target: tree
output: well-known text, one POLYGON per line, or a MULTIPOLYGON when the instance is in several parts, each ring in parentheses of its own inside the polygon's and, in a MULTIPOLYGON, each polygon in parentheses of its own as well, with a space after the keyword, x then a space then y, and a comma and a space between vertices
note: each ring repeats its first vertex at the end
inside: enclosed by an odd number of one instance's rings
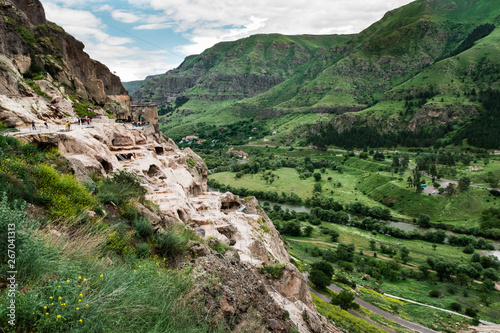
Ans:
POLYGON ((324 289, 331 284, 331 278, 330 278, 322 271, 318 269, 314 269, 310 272, 309 276, 309 280, 320 290, 324 289))
POLYGON ((422 227, 429 227, 431 226, 430 221, 430 216, 425 214, 420 214, 420 215, 417 221, 417 224, 422 227))
POLYGON ((456 194, 457 190, 456 189, 455 184, 450 182, 446 188, 445 187, 445 192, 448 196, 452 196, 456 194))
POLYGON ((458 184, 458 188, 460 191, 464 191, 468 190, 471 183, 471 181, 469 177, 465 176, 460 178, 458 184))
POLYGON ((306 237, 310 237, 314 229, 312 226, 307 226, 304 230, 304 236, 306 237))
POLYGON ((321 174, 319 173, 314 173, 313 176, 316 182, 320 181, 322 178, 321 174))
POLYGON ((352 262, 355 249, 355 248, 354 244, 351 244, 347 245, 347 244, 340 243, 337 248, 336 253, 337 258, 338 260, 352 262))
POLYGON ((352 292, 346 291, 345 290, 340 293, 336 295, 332 298, 331 303, 332 304, 340 306, 340 308, 347 311, 348 310, 352 308, 353 309, 358 309, 360 305, 356 303, 354 294, 352 292))
POLYGON ((403 263, 406 264, 409 258, 410 250, 403 246, 399 251, 400 256, 403 263))
POLYGON ((320 183, 315 183, 314 185, 313 192, 318 193, 320 193, 322 191, 322 187, 320 183))
POLYGON ((337 242, 340 235, 336 230, 330 230, 331 241, 333 242, 337 242))
POLYGON ((376 241, 374 239, 370 239, 369 241, 370 245, 370 247, 372 250, 372 251, 376 250, 376 241))
POLYGON ((466 245, 463 251, 463 253, 469 254, 473 254, 475 250, 473 245, 470 243, 466 245))
POLYGON ((334 273, 334 269, 332 265, 326 261, 325 262, 324 260, 313 263, 311 266, 314 271, 314 269, 322 271, 327 277, 331 279, 332 278, 334 273))

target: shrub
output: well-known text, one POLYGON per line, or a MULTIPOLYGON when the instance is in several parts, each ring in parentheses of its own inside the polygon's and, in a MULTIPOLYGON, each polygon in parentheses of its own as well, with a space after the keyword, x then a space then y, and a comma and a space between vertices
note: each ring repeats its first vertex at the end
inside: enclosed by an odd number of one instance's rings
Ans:
POLYGON ((159 252, 162 257, 167 258, 174 258, 178 256, 187 249, 187 237, 184 237, 179 233, 172 229, 166 231, 157 235, 156 237, 157 247, 159 252))
POLYGON ((149 244, 147 243, 141 243, 136 246, 136 253, 139 258, 145 258, 149 256, 149 244))
POLYGON ((429 290, 429 296, 433 298, 440 298, 441 296, 441 292, 438 290, 433 289, 429 290))
POLYGON ((476 317, 477 315, 477 310, 473 308, 469 307, 468 306, 465 310, 465 315, 466 315, 470 317, 476 317))
POLYGON ((98 185, 97 192, 97 196, 102 202, 107 203, 113 202, 118 205, 133 198, 138 199, 142 201, 147 190, 142 186, 139 177, 132 173, 124 170, 119 170, 119 171, 111 173, 112 174, 98 185))
POLYGON ((456 302, 452 302, 449 306, 450 309, 456 312, 461 312, 462 308, 460 304, 456 302))
POLYGON ((266 274, 268 275, 273 279, 277 280, 282 278, 286 264, 282 263, 273 264, 271 265, 267 265, 264 263, 262 267, 259 268, 259 270, 262 274, 266 274))
POLYGON ((136 231, 136 237, 141 238, 145 239, 152 235, 153 231, 151 223, 148 219, 143 217, 139 217, 133 221, 133 225, 136 231))

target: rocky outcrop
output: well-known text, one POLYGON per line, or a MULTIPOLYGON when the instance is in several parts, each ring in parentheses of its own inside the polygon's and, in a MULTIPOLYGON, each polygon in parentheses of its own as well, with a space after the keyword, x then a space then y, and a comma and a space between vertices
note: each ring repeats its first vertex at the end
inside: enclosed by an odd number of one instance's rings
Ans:
MULTIPOLYGON (((218 275, 225 282, 209 295, 220 301, 217 315, 228 316, 240 314, 239 318, 244 318, 249 305, 257 306, 256 300, 262 304, 264 313, 269 309, 273 316, 258 319, 278 332, 283 328, 281 320, 283 311, 278 309, 271 299, 284 306, 298 326, 309 327, 304 318, 309 318, 310 323, 323 323, 317 313, 308 290, 307 281, 293 265, 289 264, 290 258, 279 233, 254 197, 242 199, 230 193, 207 192, 207 178, 208 170, 202 159, 190 149, 180 150, 172 140, 156 133, 152 126, 138 129, 118 124, 95 124, 89 127, 75 129, 69 132, 23 133, 16 135, 22 140, 46 147, 51 146, 58 148, 69 161, 75 176, 83 180, 89 180, 87 174, 94 172, 108 174, 115 170, 126 169, 136 174, 141 180, 147 191, 146 197, 158 205, 160 214, 156 216, 141 204, 135 208, 143 215, 147 216, 158 233, 174 224, 185 224, 206 241, 222 242, 232 247, 233 259, 225 258, 224 263, 211 261, 203 264, 204 269, 218 275), (269 281, 259 274, 257 268, 264 264, 268 265, 286 263, 282 279, 269 281), (239 297, 246 292, 247 299, 239 297)), ((194 257, 209 256, 212 251, 201 245, 190 249, 194 257)), ((327 332, 320 324, 310 332, 327 332)))
MULTIPOLYGON (((128 98, 128 94, 123 87, 119 78, 110 72, 106 66, 92 59, 83 51, 84 45, 55 24, 47 21, 41 3, 37 0, 15 0, 11 1, 2 1, 0 7, 0 79, 0 93, 3 97, 0 101, 1 121, 12 127, 43 120, 52 123, 63 123, 62 117, 77 116, 73 110, 75 102, 91 101, 98 109, 104 107, 107 103, 128 98), (27 97, 32 100, 26 102, 27 97)), ((125 112, 127 104, 116 103, 114 108, 108 110, 115 113, 125 112)), ((96 113, 105 115, 103 110, 96 113)))

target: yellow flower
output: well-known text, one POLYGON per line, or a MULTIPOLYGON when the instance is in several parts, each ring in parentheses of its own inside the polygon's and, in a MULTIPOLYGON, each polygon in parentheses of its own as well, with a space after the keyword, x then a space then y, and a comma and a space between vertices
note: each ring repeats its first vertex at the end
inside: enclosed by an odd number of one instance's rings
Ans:
POLYGON ((68 283, 71 281, 69 279, 65 281, 68 283))
POLYGON ((100 276, 102 279, 103 275, 103 274, 101 274, 100 276))
POLYGON ((49 299, 52 299, 54 297, 50 296, 49 299))
POLYGON ((61 300, 62 297, 60 296, 59 295, 58 300, 61 300))
POLYGON ((82 323, 82 319, 79 319, 79 322, 82 323))
POLYGON ((81 299, 79 299, 78 302, 81 302, 81 299))
POLYGON ((86 281, 88 279, 84 278, 83 281, 86 281))
POLYGON ((88 308, 90 306, 87 304, 84 306, 88 308))
POLYGON ((54 305, 54 303, 51 303, 51 305, 54 305))
POLYGON ((81 276, 79 276, 78 279, 81 279, 81 276))
POLYGON ((77 308, 76 306, 76 310, 79 310, 78 306, 77 308))
POLYGON ((60 286, 57 287, 60 288, 60 286))
POLYGON ((79 295, 81 298, 83 296, 81 292, 79 295))
POLYGON ((47 313, 44 314, 49 315, 48 311, 47 313))
POLYGON ((47 309, 47 307, 45 306, 42 308, 47 309))
POLYGON ((62 316, 59 315, 57 315, 57 319, 58 319, 62 316))

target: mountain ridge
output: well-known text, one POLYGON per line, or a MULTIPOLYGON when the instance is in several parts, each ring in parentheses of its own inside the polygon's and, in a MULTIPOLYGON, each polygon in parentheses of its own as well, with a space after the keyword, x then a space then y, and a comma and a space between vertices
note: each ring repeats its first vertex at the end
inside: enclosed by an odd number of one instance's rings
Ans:
MULTIPOLYGON (((287 36, 276 34, 252 36, 238 41, 217 44, 196 56, 190 56, 177 68, 147 82, 133 97, 144 101, 149 100, 158 102, 160 107, 180 96, 186 97, 190 100, 164 119, 163 129, 176 138, 185 135, 194 130, 203 131, 204 126, 223 126, 243 119, 252 120, 279 134, 273 138, 276 144, 305 143, 305 138, 299 139, 277 118, 285 114, 299 122, 299 117, 313 125, 326 120, 332 123, 341 132, 353 125, 374 128, 381 133, 395 130, 416 132, 440 127, 445 124, 464 126, 469 118, 478 116, 482 109, 481 103, 464 97, 469 90, 484 91, 489 85, 469 79, 471 72, 466 65, 475 66, 483 56, 474 50, 483 47, 485 39, 497 46, 497 28, 458 54, 452 54, 477 27, 484 24, 497 25, 500 20, 500 11, 490 1, 427 1, 419 0, 386 13, 383 18, 357 35, 287 36), (458 66, 455 72, 444 77, 441 72, 444 66, 458 66), (453 115, 434 117, 433 113, 446 114, 450 106, 448 101, 452 101, 453 115), (461 97, 456 96, 456 89, 461 90, 461 97), (280 56, 264 58, 275 53, 280 56), (464 85, 456 83, 464 79, 464 85)), ((298 132, 311 134, 311 129, 293 125, 298 132)), ((498 85, 498 76, 491 79, 494 90, 498 85)), ((498 66, 498 60, 489 58, 492 66, 498 66)), ((479 68, 478 76, 483 76, 483 69, 479 68)))

